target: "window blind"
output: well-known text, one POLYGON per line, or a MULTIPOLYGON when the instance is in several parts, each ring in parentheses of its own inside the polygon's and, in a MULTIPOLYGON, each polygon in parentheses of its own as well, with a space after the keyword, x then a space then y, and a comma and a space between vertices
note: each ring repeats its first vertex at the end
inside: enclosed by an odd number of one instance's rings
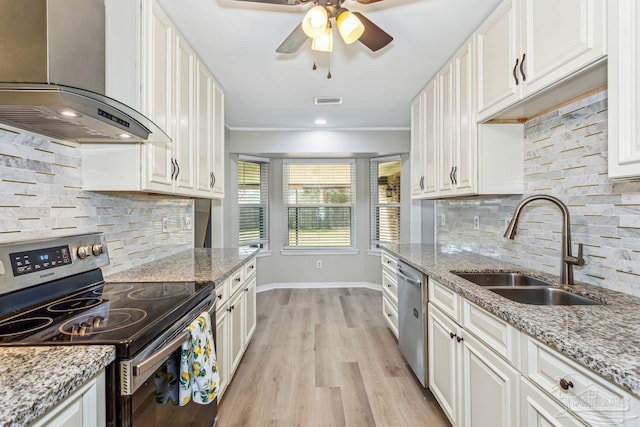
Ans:
POLYGON ((371 241, 372 247, 376 247, 380 243, 395 243, 399 242, 400 235, 401 193, 401 163, 399 158, 387 158, 385 159, 372 159, 371 162, 371 241))
POLYGON ((269 240, 268 228, 268 202, 269 198, 268 187, 268 162, 238 160, 238 195, 239 237, 239 246, 257 246, 262 247, 268 244, 269 240))
POLYGON ((283 199, 286 217, 285 247, 294 248, 342 248, 355 246, 355 220, 355 162, 351 160, 347 161, 305 161, 285 160, 283 164, 283 180, 284 186, 283 199))

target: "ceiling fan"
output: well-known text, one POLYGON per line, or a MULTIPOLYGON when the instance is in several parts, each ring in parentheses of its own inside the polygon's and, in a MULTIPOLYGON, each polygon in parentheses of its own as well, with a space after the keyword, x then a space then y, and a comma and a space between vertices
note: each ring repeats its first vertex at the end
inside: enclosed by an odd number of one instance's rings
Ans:
MULTIPOLYGON (((376 51, 387 45, 393 40, 391 36, 360 13, 347 11, 342 5, 345 0, 237 0, 282 5, 295 5, 313 2, 314 6, 308 11, 302 21, 289 35, 275 51, 279 53, 296 53, 308 39, 312 38, 312 50, 331 52, 333 44, 333 36, 331 20, 333 19, 344 42, 348 44, 359 41, 371 50, 376 51)), ((377 2, 382 0, 356 0, 363 5, 377 2)))

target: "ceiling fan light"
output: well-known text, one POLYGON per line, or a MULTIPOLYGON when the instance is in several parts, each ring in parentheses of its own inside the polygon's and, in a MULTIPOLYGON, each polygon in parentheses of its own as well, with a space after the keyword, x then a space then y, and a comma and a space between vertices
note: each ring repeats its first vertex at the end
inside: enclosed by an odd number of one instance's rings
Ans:
POLYGON ((326 8, 317 4, 308 11, 302 21, 302 28, 305 34, 312 39, 318 37, 326 30, 328 22, 328 14, 326 8))
POLYGON ((312 43, 312 50, 320 51, 325 52, 332 52, 333 48, 333 35, 331 27, 329 25, 325 30, 320 36, 313 38, 312 43))
POLYGON ((342 38, 346 44, 351 44, 358 40, 364 32, 365 28, 360 19, 352 13, 346 10, 345 10, 339 14, 336 19, 338 29, 342 38))

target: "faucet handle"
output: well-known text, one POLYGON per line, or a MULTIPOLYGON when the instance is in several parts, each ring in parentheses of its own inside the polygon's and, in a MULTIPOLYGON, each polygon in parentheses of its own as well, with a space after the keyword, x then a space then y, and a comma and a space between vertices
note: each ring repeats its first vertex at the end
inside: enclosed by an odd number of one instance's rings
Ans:
POLYGON ((581 266, 585 264, 585 261, 583 257, 583 245, 582 243, 578 243, 578 253, 576 257, 572 256, 568 254, 565 258, 564 261, 569 264, 581 266))

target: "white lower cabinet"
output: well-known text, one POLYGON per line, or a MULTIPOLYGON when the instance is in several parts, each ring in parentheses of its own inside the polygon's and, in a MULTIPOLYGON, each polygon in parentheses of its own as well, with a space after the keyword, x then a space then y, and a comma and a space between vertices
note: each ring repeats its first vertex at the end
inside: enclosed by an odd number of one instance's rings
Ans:
POLYGON ((33 427, 39 427, 43 426, 52 427, 102 427, 106 425, 105 388, 105 374, 103 369, 99 373, 53 408, 30 425, 33 427))
POLYGON ((226 389, 231 382, 234 374, 243 357, 256 328, 256 261, 254 257, 234 272, 220 285, 216 286, 216 293, 218 297, 216 316, 216 341, 218 368, 220 377, 219 392, 219 400, 224 394, 226 389))
POLYGON ((386 322, 396 339, 398 338, 398 300, 397 265, 397 259, 386 252, 382 252, 381 256, 382 270, 382 312, 386 322))
POLYGON ((487 312, 436 281, 430 278, 428 312, 429 387, 453 426, 537 426, 569 426, 600 425, 629 427, 638 425, 640 417, 640 400, 544 344, 519 331, 507 322, 487 312))

